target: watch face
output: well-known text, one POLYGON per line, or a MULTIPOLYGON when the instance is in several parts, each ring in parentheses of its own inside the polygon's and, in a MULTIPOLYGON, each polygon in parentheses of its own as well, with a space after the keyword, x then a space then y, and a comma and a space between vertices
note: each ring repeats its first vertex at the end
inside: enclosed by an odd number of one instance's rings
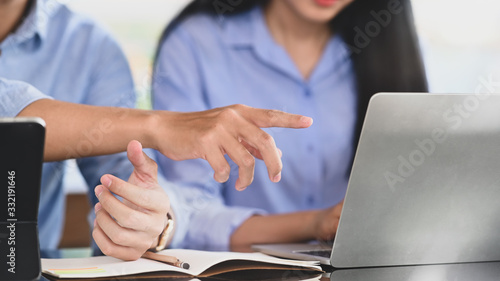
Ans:
POLYGON ((160 251, 166 248, 169 243, 171 242, 173 235, 174 225, 174 221, 170 213, 167 213, 167 223, 162 233, 160 234, 157 247, 155 247, 155 251, 160 251))

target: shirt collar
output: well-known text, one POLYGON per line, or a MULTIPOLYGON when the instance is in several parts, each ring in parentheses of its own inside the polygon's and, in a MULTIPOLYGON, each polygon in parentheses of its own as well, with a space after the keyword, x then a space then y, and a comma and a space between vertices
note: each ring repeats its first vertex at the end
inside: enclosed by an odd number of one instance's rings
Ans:
POLYGON ((224 33, 224 39, 226 43, 230 46, 235 48, 242 47, 250 47, 254 46, 253 35, 256 23, 255 20, 255 13, 257 9, 254 9, 246 13, 236 16, 231 16, 227 17, 221 16, 218 18, 221 23, 223 27, 224 33))
POLYGON ((229 47, 236 48, 251 48, 260 60, 269 66, 295 79, 301 79, 300 74, 284 49, 275 42, 267 27, 264 16, 264 12, 262 6, 258 6, 246 13, 238 16, 230 20, 224 21, 225 39, 229 47))
POLYGON ((332 36, 327 44, 319 61, 312 73, 310 79, 312 81, 319 81, 328 76, 338 71, 341 67, 350 62, 350 54, 346 44, 343 40, 339 35, 332 36))
MULTIPOLYGON (((265 21, 263 8, 259 6, 250 11, 231 20, 221 19, 225 33, 224 37, 228 46, 235 48, 252 48, 255 52, 259 59, 283 73, 303 83, 302 76, 284 48, 275 42, 267 26, 265 21)), ((316 68, 314 69, 309 81, 317 81, 337 70, 342 64, 349 60, 349 52, 345 44, 340 36, 334 35, 329 41, 316 68)))
POLYGON ((34 0, 33 6, 31 7, 29 12, 27 16, 17 30, 6 39, 7 40, 14 44, 20 44, 31 39, 35 37, 39 37, 42 41, 46 38, 47 34, 48 27, 50 19, 59 9, 61 5, 58 1, 54 0, 34 0))

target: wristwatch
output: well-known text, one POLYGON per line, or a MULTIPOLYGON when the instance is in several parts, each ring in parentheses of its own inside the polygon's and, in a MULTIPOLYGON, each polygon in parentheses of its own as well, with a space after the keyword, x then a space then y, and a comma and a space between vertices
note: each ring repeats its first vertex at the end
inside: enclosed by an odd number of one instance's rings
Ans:
POLYGON ((158 242, 157 246, 150 249, 151 251, 156 252, 160 251, 166 248, 166 247, 171 240, 173 236, 174 232, 174 220, 172 215, 168 211, 167 216, 167 223, 164 229, 158 238, 158 242))

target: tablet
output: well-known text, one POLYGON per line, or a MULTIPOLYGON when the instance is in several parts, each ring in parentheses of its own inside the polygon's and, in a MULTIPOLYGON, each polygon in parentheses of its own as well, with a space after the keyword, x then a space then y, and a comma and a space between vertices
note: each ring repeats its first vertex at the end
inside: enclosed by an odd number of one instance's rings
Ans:
POLYGON ((37 221, 43 158, 43 153, 45 134, 45 122, 39 118, 0 118, 0 227, 0 280, 37 280, 40 276, 40 259, 37 221))

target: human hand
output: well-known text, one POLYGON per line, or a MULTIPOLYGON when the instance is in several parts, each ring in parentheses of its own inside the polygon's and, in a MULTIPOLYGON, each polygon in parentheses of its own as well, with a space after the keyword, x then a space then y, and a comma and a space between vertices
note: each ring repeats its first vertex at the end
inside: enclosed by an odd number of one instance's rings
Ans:
POLYGON ((168 197, 157 181, 157 166, 155 162, 142 152, 142 145, 137 141, 131 141, 127 147, 127 156, 135 169, 127 182, 108 174, 101 177, 101 184, 94 189, 99 202, 95 206, 96 219, 94 223, 93 237, 99 247, 104 254, 125 260, 136 260, 146 251, 157 243, 159 236, 165 227, 170 206, 168 197), (124 199, 121 203, 112 193, 120 196, 124 199))
POLYGON ((205 111, 185 113, 171 112, 161 112, 161 117, 157 122, 152 137, 157 139, 152 146, 166 156, 174 160, 181 160, 199 158, 207 160, 214 171, 214 179, 219 182, 224 182, 229 179, 230 167, 223 155, 227 154, 239 166, 239 177, 235 185, 235 189, 244 190, 253 180, 254 173, 255 157, 264 160, 267 167, 270 180, 274 182, 280 181, 282 167, 281 152, 276 146, 274 139, 260 128, 274 127, 297 128, 307 128, 313 123, 311 118, 299 115, 291 114, 276 110, 257 109, 243 105, 233 105, 205 111), (167 130, 166 134, 157 134, 160 128, 167 130))
POLYGON ((332 207, 322 210, 318 212, 315 221, 315 227, 314 227, 316 235, 316 239, 320 241, 329 241, 333 240, 337 231, 342 209, 344 201, 341 201, 340 203, 332 207))

